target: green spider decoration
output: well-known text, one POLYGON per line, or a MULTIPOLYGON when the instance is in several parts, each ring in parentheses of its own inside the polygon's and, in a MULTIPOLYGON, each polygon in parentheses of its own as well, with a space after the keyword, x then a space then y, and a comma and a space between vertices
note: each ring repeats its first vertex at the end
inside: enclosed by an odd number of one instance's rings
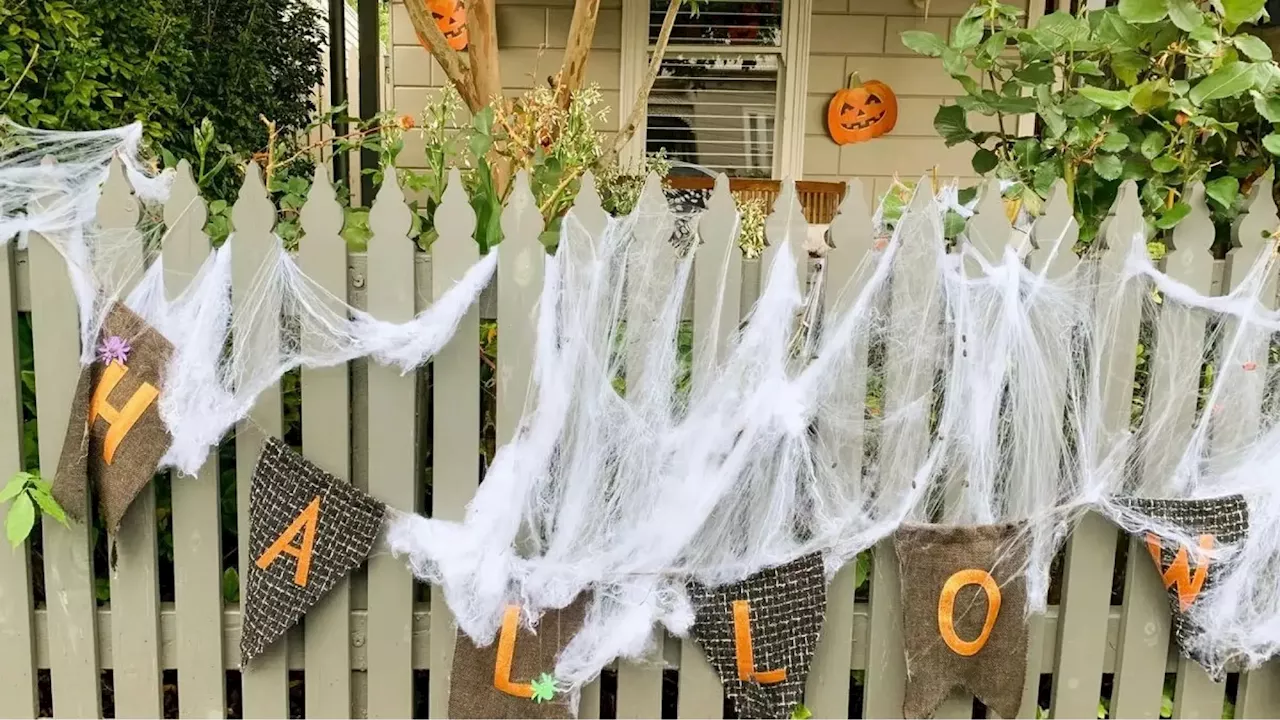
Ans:
POLYGON ((543 673, 531 683, 534 693, 532 698, 535 702, 539 703, 552 700, 556 693, 556 682, 554 677, 547 673, 543 673))

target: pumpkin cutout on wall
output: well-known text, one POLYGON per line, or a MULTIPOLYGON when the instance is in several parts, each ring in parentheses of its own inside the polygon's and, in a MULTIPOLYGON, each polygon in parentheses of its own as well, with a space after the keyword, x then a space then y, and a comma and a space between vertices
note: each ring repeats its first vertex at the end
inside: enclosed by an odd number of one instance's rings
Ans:
POLYGON ((838 91, 829 103, 827 117, 828 130, 832 139, 840 145, 862 142, 883 136, 895 127, 898 115, 898 106, 896 96, 886 84, 876 80, 862 83, 857 73, 851 75, 849 87, 838 91))
MULTIPOLYGON (((451 48, 458 52, 467 49, 469 38, 466 26, 466 10, 461 0, 422 0, 451 48)), ((426 42, 419 36, 419 41, 426 48, 426 42)))

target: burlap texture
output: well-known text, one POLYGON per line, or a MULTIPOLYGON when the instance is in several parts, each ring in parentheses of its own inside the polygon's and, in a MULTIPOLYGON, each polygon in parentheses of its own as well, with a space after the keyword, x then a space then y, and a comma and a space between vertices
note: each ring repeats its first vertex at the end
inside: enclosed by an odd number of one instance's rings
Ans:
POLYGON ((694 583, 689 586, 696 617, 691 631, 718 675, 741 718, 787 718, 803 698, 806 679, 820 633, 825 610, 826 580, 821 554, 812 554, 783 565, 762 571, 739 583, 713 588, 694 583), (764 672, 785 669, 785 680, 766 683, 740 677, 734 601, 748 601, 752 660, 755 671, 764 672))
MULTIPOLYGON (((159 413, 160 396, 156 396, 121 438, 110 463, 105 460, 105 444, 113 423, 100 414, 90 428, 88 421, 94 391, 109 365, 96 360, 81 371, 73 399, 70 417, 52 488, 54 497, 69 515, 82 521, 91 482, 95 490, 108 533, 114 535, 125 513, 136 496, 155 474, 159 462, 171 444, 171 437, 159 413)), ((120 337, 131 346, 124 366, 126 371, 106 398, 107 406, 122 411, 146 383, 162 394, 165 370, 174 348, 166 339, 122 303, 116 303, 105 319, 100 338, 120 337)))
MULTIPOLYGON (((1180 527, 1189 535, 1212 535, 1215 546, 1230 545, 1243 541, 1248 532, 1249 522, 1248 506, 1242 495, 1232 495, 1219 498, 1180 500, 1134 498, 1121 501, 1127 507, 1155 520, 1180 527)), ((1216 672, 1211 663, 1189 650, 1191 639, 1202 631, 1181 608, 1178 584, 1170 584, 1167 588, 1172 615, 1173 636, 1182 655, 1200 664, 1213 676, 1216 672)), ((1155 570, 1162 575, 1174 564, 1180 549, 1185 552, 1192 577, 1198 565, 1196 552, 1191 552, 1172 541, 1162 540, 1160 544, 1161 566, 1155 570)), ((1225 572, 1230 562, 1230 558, 1212 560, 1196 598, 1203 597, 1216 583, 1217 578, 1225 572)), ((1145 545, 1145 535, 1137 538, 1145 545)))
MULTIPOLYGON (((250 488, 249 568, 244 599, 244 616, 240 650, 245 665, 292 626, 341 579, 365 561, 382 529, 385 506, 360 490, 328 474, 273 437, 266 440, 253 475, 250 488), (306 585, 297 585, 295 575, 302 558, 280 553, 264 570, 256 563, 318 496, 320 503, 306 585)), ((300 547, 302 534, 296 534, 289 543, 294 547, 300 547)))
POLYGON ((954 688, 962 686, 1005 719, 1015 717, 1022 700, 1027 662, 1026 590, 1023 574, 1028 554, 1025 542, 1015 542, 1020 525, 1010 524, 967 527, 907 524, 895 531, 894 542, 901 569, 904 647, 908 674, 903 710, 905 718, 931 717, 954 688), (953 641, 977 643, 988 620, 989 595, 979 584, 960 584, 961 572, 975 569, 973 576, 988 574, 999 592, 1000 608, 984 645, 958 652, 944 638, 942 598, 944 590, 955 589, 951 616, 954 633, 953 641))
MULTIPOLYGON (((568 694, 558 694, 551 700, 540 702, 506 693, 495 686, 495 670, 498 660, 499 638, 480 648, 465 633, 457 632, 450 681, 449 718, 525 718, 546 719, 575 717, 576 713, 568 694)), ((519 683, 531 683, 543 674, 553 674, 559 653, 582 627, 590 596, 584 593, 563 609, 545 612, 532 629, 522 622, 517 630, 509 680, 519 683)))

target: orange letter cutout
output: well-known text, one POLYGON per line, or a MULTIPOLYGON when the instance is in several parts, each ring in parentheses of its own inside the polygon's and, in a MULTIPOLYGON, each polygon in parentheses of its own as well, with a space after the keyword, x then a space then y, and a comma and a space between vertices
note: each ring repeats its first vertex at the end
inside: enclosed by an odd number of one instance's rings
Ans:
POLYGON ((113 360, 105 369, 91 399, 88 423, 91 426, 99 416, 110 425, 104 441, 104 458, 107 464, 111 464, 117 448, 145 410, 151 405, 159 394, 157 389, 149 383, 143 383, 128 400, 122 409, 118 410, 108 402, 108 397, 129 370, 126 366, 113 360))
POLYGON ((493 683, 495 688, 504 693, 517 697, 529 699, 534 698, 534 690, 532 684, 514 682, 510 679, 519 620, 519 606, 509 604, 505 609, 498 644, 493 683))
POLYGON ((298 559, 293 582, 303 587, 307 585, 312 553, 319 517, 321 498, 317 495, 312 502, 297 516, 293 522, 256 561, 257 566, 265 571, 282 553, 298 559), (295 546, 291 543, 301 531, 303 535, 300 546, 295 546))
MULTIPOLYGON (((1162 543, 1159 537, 1152 533, 1147 533, 1146 544, 1159 572, 1166 590, 1176 585, 1180 610, 1186 612, 1195 601, 1202 588, 1207 576, 1210 560, 1206 552, 1196 552, 1197 565, 1193 577, 1191 573, 1187 547, 1180 544, 1173 563, 1166 570, 1163 566, 1161 554, 1162 543)), ((1199 535, 1199 550, 1210 551, 1214 544, 1214 536, 1210 534, 1199 535)))
POLYGON ((785 668, 762 671, 755 670, 754 655, 749 613, 749 600, 734 600, 732 604, 734 620, 736 661, 739 679, 743 681, 754 681, 765 685, 783 682, 787 676, 785 668))
POLYGON ((962 656, 972 656, 981 650, 988 640, 998 616, 1001 605, 1001 591, 989 572, 978 569, 968 569, 956 572, 945 582, 939 598, 938 611, 938 620, 940 634, 950 649, 962 656), (960 589, 971 584, 979 585, 987 594, 987 611, 982 630, 976 639, 969 641, 961 640, 955 631, 953 614, 956 597, 960 589))

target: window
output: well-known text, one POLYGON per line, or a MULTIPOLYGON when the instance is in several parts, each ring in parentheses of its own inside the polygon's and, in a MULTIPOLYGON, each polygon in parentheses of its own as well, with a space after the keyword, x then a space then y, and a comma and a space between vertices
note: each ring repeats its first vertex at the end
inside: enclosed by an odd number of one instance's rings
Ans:
MULTIPOLYGON (((677 163, 674 174, 704 174, 699 168, 681 167, 679 162, 738 177, 770 177, 773 169, 780 57, 781 0, 750 2, 742 0, 723 0, 703 4, 702 11, 695 17, 681 9, 648 103, 646 152, 664 152, 677 163)), ((666 6, 664 0, 651 0, 649 27, 650 47, 658 36, 666 6)))

